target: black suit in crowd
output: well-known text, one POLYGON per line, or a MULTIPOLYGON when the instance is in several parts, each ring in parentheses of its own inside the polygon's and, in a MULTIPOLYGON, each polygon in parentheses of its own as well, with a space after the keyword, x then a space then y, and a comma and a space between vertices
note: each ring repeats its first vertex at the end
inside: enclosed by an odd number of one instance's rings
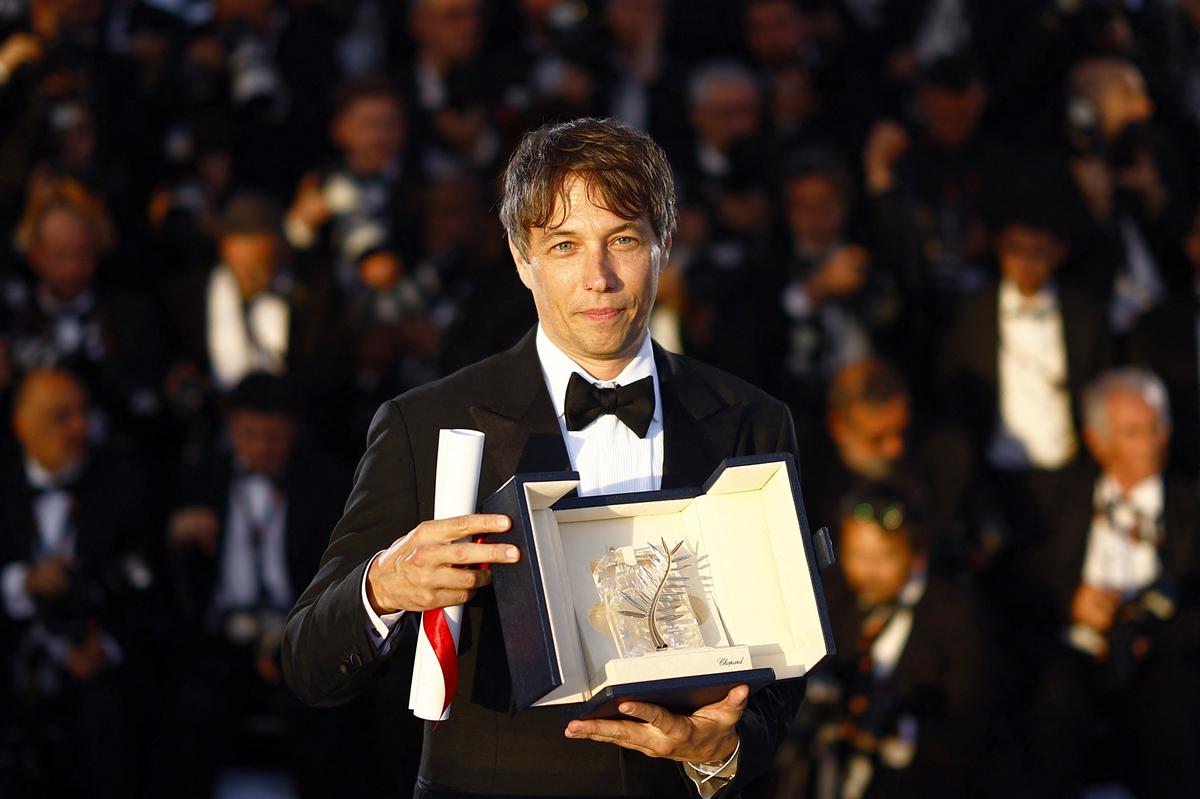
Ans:
MULTIPOLYGON (((34 599, 34 617, 20 622, 0 611, 0 650, 6 653, 0 675, 0 733, 11 724, 33 737, 51 730, 60 743, 46 753, 54 767, 51 791, 84 791, 97 796, 127 796, 133 788, 131 721, 143 708, 130 682, 135 677, 116 662, 85 681, 76 678, 33 643, 35 626, 74 645, 82 641, 90 624, 96 624, 121 650, 121 661, 136 666, 146 634, 145 596, 130 586, 122 563, 144 544, 147 527, 145 476, 129 461, 110 452, 94 452, 76 479, 66 486, 71 502, 69 526, 74 531, 76 568, 70 570, 70 588, 56 600, 34 599)), ((42 558, 38 552, 39 531, 34 506, 38 492, 29 484, 20 451, 13 451, 3 460, 0 488, 0 569, 18 561, 31 565, 42 558)))
MULTIPOLYGON (((217 768, 240 748, 256 747, 281 759, 294 772, 303 798, 329 796, 344 790, 356 795, 361 788, 347 784, 346 779, 369 779, 350 718, 354 708, 334 714, 316 712, 299 704, 284 686, 264 680, 256 666, 258 641, 238 642, 227 638, 224 619, 213 617, 211 609, 220 585, 233 482, 240 477, 229 454, 214 455, 180 474, 176 508, 198 505, 212 509, 218 520, 216 554, 209 555, 191 547, 173 552, 170 560, 177 608, 179 653, 172 661, 176 694, 174 741, 181 796, 209 797, 217 768), (254 741, 253 719, 281 719, 292 733, 279 741, 254 741)), ((341 514, 340 495, 349 481, 347 474, 314 450, 299 449, 277 484, 287 510, 283 529, 285 564, 292 595, 297 596, 315 572, 332 527, 341 514)))
POLYGON ((1031 731, 1045 796, 1072 796, 1094 780, 1126 779, 1138 796, 1171 797, 1192 796, 1199 778, 1195 755, 1200 745, 1200 728, 1195 711, 1200 695, 1195 669, 1200 647, 1200 506, 1186 482, 1164 476, 1163 539, 1159 547, 1163 587, 1175 597, 1176 609, 1170 620, 1125 619, 1120 611, 1109 637, 1110 653, 1098 660, 1065 644, 1061 635, 1069 623, 1072 599, 1081 582, 1093 516, 1093 492, 1099 471, 1089 463, 1070 470, 1063 487, 1051 538, 1032 556, 1030 573, 1037 582, 1041 607, 1033 608, 1027 621, 1031 636, 1041 629, 1043 646, 1032 661, 1046 664, 1031 712, 1031 731), (1111 737, 1095 741, 1097 730, 1107 729, 1111 737))
MULTIPOLYGON (((897 719, 907 714, 917 721, 916 749, 912 763, 905 769, 893 769, 877 764, 867 797, 958 797, 971 795, 984 750, 984 738, 989 726, 990 662, 982 615, 973 597, 955 584, 937 577, 931 577, 920 600, 914 605, 911 632, 890 677, 877 688, 873 704, 887 704, 882 708, 871 707, 869 716, 886 720, 876 734, 896 734, 897 719)), ((829 580, 828 597, 830 616, 840 651, 821 669, 834 677, 845 692, 853 684, 860 665, 855 645, 869 610, 860 607, 843 579, 829 580)))
MULTIPOLYGON (((283 643, 283 671, 294 690, 309 704, 336 705, 365 690, 391 658, 381 655, 368 632, 369 621, 361 596, 364 573, 372 556, 433 515, 434 477, 439 429, 474 427, 487 435, 478 497, 486 498, 516 472, 569 471, 569 459, 545 384, 532 332, 513 348, 462 370, 443 380, 417 388, 383 405, 373 421, 353 489, 316 578, 292 611, 283 643)), ((600 743, 565 739, 563 718, 555 707, 515 712, 495 596, 485 588, 467 606, 460 645, 458 691, 447 723, 426 726, 418 796, 444 797, 471 794, 514 796, 598 796, 685 797, 695 792, 678 764, 600 743)), ((787 407, 747 384, 699 363, 654 347, 664 411, 664 488, 700 485, 725 456, 798 451, 787 407)), ((803 696, 802 683, 771 686, 754 695, 737 728, 742 740, 736 787, 767 770, 803 696)), ((392 645, 389 655, 411 660, 411 652, 392 645)), ((394 643, 404 634, 399 623, 388 641, 394 643)))

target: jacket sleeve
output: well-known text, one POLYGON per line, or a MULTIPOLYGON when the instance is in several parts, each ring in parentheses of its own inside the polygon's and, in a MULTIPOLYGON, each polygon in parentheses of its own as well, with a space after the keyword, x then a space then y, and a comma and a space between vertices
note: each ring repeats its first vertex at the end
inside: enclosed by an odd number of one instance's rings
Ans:
POLYGON ((301 700, 310 705, 329 706, 347 702, 363 690, 388 657, 402 647, 393 645, 408 625, 397 624, 384 647, 378 647, 368 632, 369 620, 360 594, 367 563, 377 554, 420 523, 414 457, 406 425, 399 405, 392 400, 381 407, 370 425, 366 450, 356 470, 353 488, 314 578, 289 615, 282 645, 282 662, 285 679, 301 700))

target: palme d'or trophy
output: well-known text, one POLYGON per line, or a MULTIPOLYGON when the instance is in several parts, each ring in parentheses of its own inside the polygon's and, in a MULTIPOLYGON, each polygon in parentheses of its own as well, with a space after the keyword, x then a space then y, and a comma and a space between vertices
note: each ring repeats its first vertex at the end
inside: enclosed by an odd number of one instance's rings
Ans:
POLYGON ((619 656, 629 658, 672 650, 701 648, 705 645, 688 590, 689 580, 680 569, 694 559, 683 540, 670 547, 662 538, 660 542, 637 547, 627 546, 612 549, 594 565, 592 573, 619 656))

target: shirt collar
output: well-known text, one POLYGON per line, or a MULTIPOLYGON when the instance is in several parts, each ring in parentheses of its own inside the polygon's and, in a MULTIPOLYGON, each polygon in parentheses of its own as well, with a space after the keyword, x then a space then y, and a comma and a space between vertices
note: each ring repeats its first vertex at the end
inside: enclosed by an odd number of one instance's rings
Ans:
POLYGON ((999 292, 1000 298, 1000 309, 1002 314, 1014 314, 1023 311, 1047 311, 1054 310, 1057 306, 1057 293, 1052 284, 1048 282, 1041 290, 1031 297, 1024 297, 1012 281, 1005 279, 1000 282, 999 292))
POLYGON ((567 386, 572 373, 577 373, 591 383, 607 387, 631 384, 648 376, 653 377, 655 390, 655 406, 652 422, 662 422, 662 405, 659 389, 659 380, 655 363, 651 338, 648 330, 636 355, 614 379, 609 381, 598 380, 581 367, 549 339, 539 322, 536 335, 536 347, 553 406, 557 417, 562 418, 565 413, 565 401, 567 386))
POLYGON ((1126 493, 1118 481, 1110 475, 1104 474, 1100 479, 1098 490, 1102 502, 1125 500, 1143 514, 1154 517, 1162 512, 1164 499, 1162 474, 1157 474, 1144 478, 1126 493))
POLYGON ((26 455, 24 461, 25 471, 30 487, 42 491, 60 489, 75 479, 82 470, 82 466, 75 466, 64 469, 60 474, 55 474, 44 467, 33 458, 26 455))

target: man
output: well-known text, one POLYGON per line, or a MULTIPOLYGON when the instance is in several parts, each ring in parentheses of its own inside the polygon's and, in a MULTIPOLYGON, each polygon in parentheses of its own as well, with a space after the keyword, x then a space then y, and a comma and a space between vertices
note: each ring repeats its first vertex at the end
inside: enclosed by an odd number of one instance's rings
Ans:
POLYGON ((70 366, 85 382, 96 408, 107 417, 108 426, 122 432, 144 430, 158 408, 157 387, 161 378, 162 349, 154 333, 157 322, 143 298, 103 288, 97 275, 103 258, 116 244, 115 227, 103 202, 80 184, 67 178, 34 185, 16 235, 33 279, 17 273, 2 278, 0 337, 8 337, 13 366, 24 371, 55 365, 70 366))
POLYGON ((14 457, 4 458, 0 500, 0 648, 4 653, 0 702, 9 706, 4 723, 14 721, 33 739, 49 776, 43 788, 56 795, 127 796, 134 788, 130 785, 133 723, 142 698, 122 686, 138 666, 137 619, 152 574, 138 553, 145 542, 147 497, 142 473, 131 461, 92 447, 88 439, 88 399, 81 381, 64 370, 36 370, 25 376, 14 393, 12 424, 19 447, 14 457))
POLYGON ((837 779, 842 797, 882 796, 968 796, 987 731, 988 660, 981 613, 970 595, 952 582, 929 575, 923 527, 905 493, 883 483, 864 482, 842 495, 838 576, 830 585, 829 607, 836 640, 846 642, 838 654, 820 669, 820 681, 831 681, 836 699, 818 735, 818 779, 837 779))
POLYGON ((313 750, 317 732, 323 732, 322 745, 344 737, 347 731, 327 718, 322 725, 283 688, 276 658, 285 615, 315 570, 331 527, 340 513, 340 490, 347 477, 317 451, 301 446, 294 388, 287 380, 260 372, 244 378, 225 398, 225 423, 232 451, 212 456, 179 477, 177 501, 167 523, 168 550, 174 575, 182 651, 176 676, 178 723, 174 736, 189 796, 210 796, 217 770, 225 762, 236 739, 223 733, 257 714, 283 720, 293 762, 287 763, 308 795, 323 796, 337 788, 323 779, 331 750, 313 750))
POLYGON ((933 555, 946 554, 940 550, 944 535, 960 518, 973 474, 969 441, 960 429, 945 425, 922 429, 913 423, 912 400, 904 377, 886 361, 874 358, 855 361, 836 372, 828 391, 825 415, 825 434, 806 459, 804 472, 811 476, 806 489, 806 509, 815 526, 837 523, 838 501, 859 482, 882 480, 904 488, 911 498, 923 506, 925 536, 933 555))
POLYGON ((518 273, 533 297, 540 324, 517 347, 384 404, 373 423, 351 495, 316 578, 292 611, 284 639, 284 674, 301 697, 312 704, 336 704, 364 690, 397 649, 395 615, 467 602, 459 662, 459 690, 446 723, 427 726, 417 797, 508 796, 709 796, 728 778, 733 792, 766 769, 802 698, 795 684, 771 686, 748 701, 745 686, 735 687, 723 700, 683 717, 639 702, 622 706, 629 720, 572 722, 565 732, 557 709, 514 711, 495 598, 485 590, 490 572, 448 566, 487 562, 500 569, 520 558, 514 547, 453 543, 464 536, 507 530, 508 518, 479 515, 430 522, 438 430, 475 427, 486 434, 479 496, 486 497, 516 472, 576 469, 584 494, 697 485, 728 455, 797 450, 790 415, 783 405, 741 381, 653 346, 646 331, 658 277, 669 253, 675 216, 671 173, 662 151, 646 135, 617 123, 585 119, 535 130, 524 139, 507 167, 501 213, 518 273), (609 413, 582 427, 566 399, 588 383, 628 387, 647 378, 638 390, 653 391, 653 412, 625 423, 609 413))
POLYGON ((1053 536, 1033 558, 1034 570, 1044 592, 1044 604, 1029 620, 1050 619, 1055 643, 1038 659, 1047 664, 1031 714, 1032 731, 1047 796, 1075 796, 1090 780, 1120 780, 1139 796, 1190 796, 1195 790, 1197 679, 1191 660, 1196 656, 1197 585, 1200 578, 1200 545, 1196 499, 1188 486, 1164 470, 1171 426, 1166 390, 1159 378, 1143 370, 1128 368, 1107 372, 1086 388, 1084 440, 1100 469, 1080 469, 1060 495, 1053 536), (1100 732, 1130 754, 1114 765, 1095 746, 1100 732))
POLYGON ((1044 506, 1053 504, 1054 480, 1076 457, 1078 446, 1076 415, 1072 400, 1085 382, 1111 363, 1111 341, 1102 307, 1068 285, 1052 280, 1069 249, 1052 210, 1033 197, 1000 211, 996 247, 1002 278, 1000 283, 963 298, 945 343, 942 382, 947 409, 968 427, 994 476, 1008 488, 1002 492, 1012 533, 1035 537, 1042 533, 1044 506))

